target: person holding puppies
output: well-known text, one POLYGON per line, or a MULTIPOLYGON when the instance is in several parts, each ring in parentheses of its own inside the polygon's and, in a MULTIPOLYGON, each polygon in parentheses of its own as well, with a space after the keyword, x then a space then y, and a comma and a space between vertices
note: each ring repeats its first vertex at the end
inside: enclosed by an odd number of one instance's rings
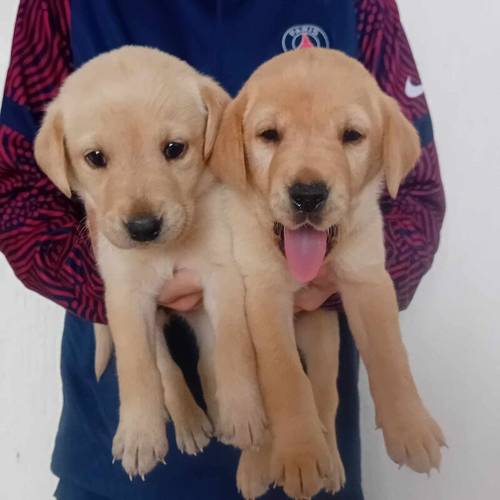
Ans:
MULTIPOLYGON (((238 452, 213 441, 204 453, 193 459, 170 449, 168 467, 159 466, 143 481, 130 482, 117 463, 111 464, 111 441, 117 422, 117 386, 114 366, 109 367, 98 384, 94 377, 94 339, 91 322, 105 322, 102 283, 95 267, 91 245, 81 233, 84 214, 77 200, 69 201, 41 172, 34 161, 32 143, 45 109, 68 74, 94 56, 125 44, 152 45, 186 60, 197 69, 217 79, 233 96, 256 67, 279 52, 315 46, 337 48, 358 59, 375 75, 383 90, 398 100, 404 112, 419 132, 423 153, 418 165, 403 183, 395 201, 385 193, 380 200, 385 219, 387 267, 395 283, 400 308, 407 307, 421 278, 432 264, 444 213, 444 199, 429 113, 420 80, 393 0, 325 2, 296 2, 292 8, 280 2, 180 2, 145 2, 139 7, 131 0, 110 1, 21 0, 19 9, 0 120, 0 249, 25 285, 68 309, 63 336, 61 367, 64 392, 64 406, 52 462, 53 472, 61 479, 55 497, 64 500, 191 498, 239 499, 234 480, 238 452)), ((357 358, 345 317, 341 315, 340 401, 337 422, 339 449, 346 469, 347 485, 335 498, 363 499, 361 486, 357 389, 357 358)), ((195 354, 179 322, 167 335, 175 358, 181 364, 199 401, 202 397, 195 374, 195 354)), ((180 274, 176 285, 158 300, 181 311, 196 307, 202 294, 195 276, 180 274)), ((298 309, 314 310, 328 298, 325 307, 340 307, 331 277, 325 272, 296 299, 298 309)), ((281 491, 271 490, 264 498, 286 498, 281 491)), ((316 498, 331 498, 322 493, 316 498)))

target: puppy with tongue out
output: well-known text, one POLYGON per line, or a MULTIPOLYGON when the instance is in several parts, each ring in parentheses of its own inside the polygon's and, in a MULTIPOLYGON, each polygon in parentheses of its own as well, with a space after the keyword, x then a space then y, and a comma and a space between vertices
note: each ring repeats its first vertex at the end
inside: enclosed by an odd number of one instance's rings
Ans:
POLYGON ((338 400, 336 374, 338 359, 338 320, 335 312, 321 310, 293 315, 293 294, 316 278, 323 266, 331 275, 339 291, 354 339, 367 369, 377 416, 377 426, 383 430, 387 451, 393 460, 422 473, 439 466, 443 434, 420 401, 399 331, 398 308, 393 282, 386 270, 382 215, 377 201, 384 183, 394 199, 401 182, 414 166, 420 154, 419 136, 393 99, 384 94, 371 74, 358 62, 334 50, 311 48, 280 54, 257 69, 225 111, 211 159, 211 169, 227 185, 227 212, 234 235, 233 251, 245 277, 247 318, 257 357, 261 388, 271 428, 272 442, 258 451, 243 451, 238 472, 238 486, 246 498, 258 498, 272 481, 283 486, 287 494, 294 498, 313 497, 321 487, 334 492, 343 485, 344 473, 336 442, 334 420, 338 400), (302 369, 295 339, 305 357, 310 382, 302 369))

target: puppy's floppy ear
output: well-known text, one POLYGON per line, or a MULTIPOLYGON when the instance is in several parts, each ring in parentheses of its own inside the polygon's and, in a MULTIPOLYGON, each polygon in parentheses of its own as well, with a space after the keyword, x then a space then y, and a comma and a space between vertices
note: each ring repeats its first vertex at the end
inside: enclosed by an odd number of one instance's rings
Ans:
POLYGON ((227 105, 230 101, 230 97, 219 85, 209 78, 204 78, 200 91, 203 100, 208 112, 207 121, 205 131, 203 154, 204 159, 208 160, 212 152, 223 113, 227 105))
POLYGON ((40 129, 36 137, 34 145, 34 152, 36 160, 41 169, 49 178, 67 197, 71 197, 71 191, 68 179, 69 162, 65 146, 62 115, 57 100, 52 103, 48 107, 40 129))
POLYGON ((384 122, 382 161, 387 187, 392 198, 396 198, 400 185, 403 180, 414 167, 421 153, 420 141, 419 136, 415 128, 403 114, 397 102, 392 97, 384 96, 383 106, 384 122))
POLYGON ((209 163, 209 166, 215 176, 225 183, 238 189, 244 189, 247 183, 246 164, 246 160, 244 147, 243 124, 243 118, 246 106, 246 99, 245 94, 241 93, 226 107, 223 115, 222 120, 209 163))

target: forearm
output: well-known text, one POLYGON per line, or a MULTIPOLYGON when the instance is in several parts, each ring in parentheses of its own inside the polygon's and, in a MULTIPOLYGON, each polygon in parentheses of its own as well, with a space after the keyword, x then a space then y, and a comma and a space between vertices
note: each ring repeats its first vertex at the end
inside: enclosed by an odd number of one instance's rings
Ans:
POLYGON ((20 5, 16 22, 11 59, 6 79, 5 92, 0 119, 0 249, 6 256, 15 273, 27 287, 47 297, 84 318, 101 322, 105 321, 102 283, 97 272, 83 221, 84 215, 78 205, 66 198, 44 175, 35 163, 32 142, 47 103, 55 96, 61 83, 71 70, 69 35, 69 3, 65 0, 22 0, 20 5))
POLYGON ((364 2, 360 2, 359 15, 360 42, 359 47, 359 58, 374 75, 385 92, 397 100, 403 112, 413 123, 419 133, 423 152, 420 160, 401 186, 397 199, 392 200, 386 192, 381 199, 381 206, 384 217, 386 256, 386 266, 395 284, 400 309, 406 308, 413 296, 420 281, 431 265, 439 243, 439 236, 445 212, 444 192, 441 180, 438 157, 433 138, 432 121, 420 78, 409 43, 400 20, 396 2, 392 0, 378 0, 370 3, 370 13, 363 9, 364 2))
POLYGON ((423 149, 422 157, 414 171, 409 175, 401 189, 397 200, 392 200, 386 196, 381 200, 381 204, 384 217, 384 224, 386 255, 386 267, 395 285, 400 309, 405 309, 409 304, 422 278, 430 268, 439 245, 439 238, 444 216, 445 206, 443 187, 440 180, 439 168, 435 146, 431 144, 423 149))

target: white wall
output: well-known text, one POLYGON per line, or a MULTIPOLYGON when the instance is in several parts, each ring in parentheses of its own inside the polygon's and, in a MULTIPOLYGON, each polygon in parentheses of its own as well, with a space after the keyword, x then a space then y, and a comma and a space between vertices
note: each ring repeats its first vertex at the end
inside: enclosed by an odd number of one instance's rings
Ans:
MULTIPOLYGON (((0 254, 0 472, 1 481, 0 492, 1 500, 47 500, 51 498, 57 482, 49 470, 51 451, 56 431, 62 401, 61 386, 58 373, 60 342, 64 314, 61 309, 33 293, 28 292, 15 278, 2 255, 0 254)), ((9 57, 13 26, 18 0, 0 0, 0 85, 2 89, 9 57)))
MULTIPOLYGON (((500 218, 496 204, 500 197, 500 157, 498 119, 500 112, 500 83, 498 66, 500 3, 484 0, 472 2, 452 0, 399 0, 400 10, 424 80, 433 115, 448 203, 448 211, 440 249, 433 268, 424 280, 410 308, 402 317, 405 340, 409 350, 416 379, 426 403, 445 430, 450 446, 445 453, 441 473, 429 479, 405 470, 398 471, 385 454, 381 435, 373 430, 373 409, 364 377, 362 384, 364 482, 367 500, 460 500, 500 498, 500 489, 497 478, 500 473, 500 333, 495 317, 500 305, 500 273, 498 269, 498 248, 500 241, 500 218)), ((61 402, 58 374, 58 359, 62 314, 59 309, 20 287, 4 260, 0 260, 0 300, 2 315, 0 331, 0 469, 2 473, 2 498, 6 500, 49 499, 56 483, 49 471, 49 460, 61 402)), ((2 0, 0 8, 0 80, 4 75, 17 0, 2 0)))

